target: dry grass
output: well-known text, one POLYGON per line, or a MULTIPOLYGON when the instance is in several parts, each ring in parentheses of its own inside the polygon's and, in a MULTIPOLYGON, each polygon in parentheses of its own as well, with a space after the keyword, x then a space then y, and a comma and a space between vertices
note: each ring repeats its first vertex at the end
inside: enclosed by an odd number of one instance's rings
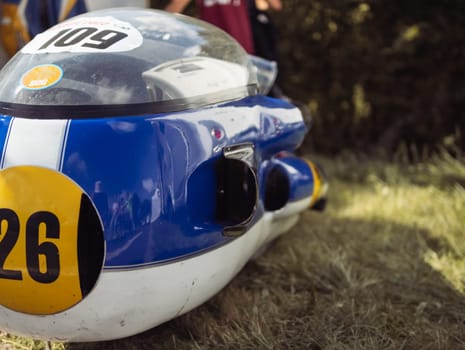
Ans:
MULTIPOLYGON (((465 163, 445 156, 416 165, 392 164, 348 155, 334 159, 320 159, 331 177, 330 200, 326 213, 306 212, 296 227, 280 239, 259 259, 251 262, 223 291, 207 303, 187 314, 145 333, 119 341, 79 344, 50 344, 70 350, 89 349, 374 349, 465 349, 465 163)), ((31 349, 44 348, 44 344, 24 343, 17 348, 31 349)), ((9 346, 22 338, 4 338, 0 341, 9 346)))

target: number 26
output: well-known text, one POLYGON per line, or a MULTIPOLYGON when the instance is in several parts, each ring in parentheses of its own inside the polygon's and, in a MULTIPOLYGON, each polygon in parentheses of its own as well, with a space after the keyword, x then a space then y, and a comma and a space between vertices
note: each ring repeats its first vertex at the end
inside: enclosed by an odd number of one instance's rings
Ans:
MULTIPOLYGON (((45 232, 46 238, 53 239, 58 239, 60 235, 60 226, 58 218, 52 213, 45 211, 40 211, 31 215, 26 222, 26 263, 28 272, 32 279, 40 283, 52 283, 59 277, 60 269, 60 264, 58 247, 50 241, 46 241, 39 244, 39 229, 41 225, 45 226, 45 232), (40 271, 39 255, 45 256, 45 271, 40 271)), ((0 238, 3 237, 0 241, 0 278, 14 280, 23 280, 22 270, 12 270, 4 268, 5 261, 15 246, 19 236, 20 230, 20 222, 18 216, 13 210, 6 208, 0 208, 0 238)))

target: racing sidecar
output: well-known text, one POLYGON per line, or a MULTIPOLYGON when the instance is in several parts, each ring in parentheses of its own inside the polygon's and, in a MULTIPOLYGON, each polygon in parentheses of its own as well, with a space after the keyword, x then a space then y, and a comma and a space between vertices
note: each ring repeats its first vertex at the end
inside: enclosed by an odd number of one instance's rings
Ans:
POLYGON ((257 76, 266 77, 233 39, 219 29, 195 19, 162 11, 124 8, 96 11, 76 17, 55 26, 34 38, 0 72, 0 279, 0 329, 33 337, 73 341, 90 341, 120 338, 141 332, 184 313, 204 302, 226 285, 258 250, 296 223, 300 212, 325 202, 326 183, 316 165, 292 154, 303 140, 307 130, 299 109, 287 102, 263 96, 263 80, 258 84, 257 76))

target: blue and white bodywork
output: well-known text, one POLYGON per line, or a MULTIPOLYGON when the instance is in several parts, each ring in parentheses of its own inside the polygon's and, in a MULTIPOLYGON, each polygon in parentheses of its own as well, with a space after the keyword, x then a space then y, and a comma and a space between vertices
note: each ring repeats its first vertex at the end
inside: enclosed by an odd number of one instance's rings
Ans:
POLYGON ((40 34, 17 54, 0 72, 0 142, 2 146, 0 182, 0 329, 33 337, 71 341, 92 341, 120 338, 141 332, 193 309, 223 288, 262 247, 295 224, 301 211, 313 206, 321 207, 325 200, 326 184, 315 165, 292 154, 302 142, 307 130, 299 109, 287 102, 262 96, 257 83, 257 70, 242 48, 224 32, 199 20, 162 11, 124 8, 98 11, 75 17, 40 34))

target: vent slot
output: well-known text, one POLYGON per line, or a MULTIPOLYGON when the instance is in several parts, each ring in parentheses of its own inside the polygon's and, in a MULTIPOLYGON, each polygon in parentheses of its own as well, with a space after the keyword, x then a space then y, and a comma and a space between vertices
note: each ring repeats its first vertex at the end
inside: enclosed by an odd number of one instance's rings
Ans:
POLYGON ((287 203, 289 199, 290 193, 290 186, 288 177, 285 170, 278 166, 274 166, 269 172, 266 178, 265 185, 265 189, 264 200, 265 210, 270 211, 275 211, 280 209, 284 207, 287 203))
POLYGON ((240 235, 246 231, 248 224, 251 220, 255 211, 256 207, 258 192, 256 175, 254 169, 250 166, 251 154, 253 157, 253 146, 247 144, 230 147, 224 150, 224 155, 216 164, 217 187, 216 210, 216 219, 220 224, 225 225, 224 234, 235 236, 240 235))

